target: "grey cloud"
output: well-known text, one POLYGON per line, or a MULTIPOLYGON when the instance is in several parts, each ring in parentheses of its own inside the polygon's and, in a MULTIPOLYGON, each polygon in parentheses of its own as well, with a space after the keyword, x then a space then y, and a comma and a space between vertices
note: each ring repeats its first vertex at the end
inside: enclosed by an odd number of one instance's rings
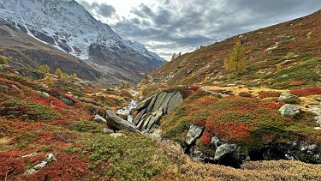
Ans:
MULTIPOLYGON (((210 44, 218 40, 221 40, 237 34, 246 32, 303 16, 311 13, 317 10, 321 9, 321 0, 308 0, 304 1, 300 0, 187 0, 183 1, 173 0, 162 0, 160 1, 155 1, 156 6, 149 6, 145 4, 141 4, 131 10, 131 16, 119 18, 117 23, 111 27, 124 38, 138 41, 146 45, 149 49, 153 50, 167 58, 174 52, 183 51, 193 51, 197 46, 210 44)), ((95 11, 103 16, 110 17, 115 11, 111 8, 107 8, 96 3, 90 4, 84 2, 83 5, 88 8, 95 11), (103 7, 107 9, 105 13, 98 10, 103 7)))
POLYGON ((89 11, 94 14, 98 14, 99 15, 107 18, 112 16, 116 11, 114 7, 110 5, 106 4, 99 4, 96 2, 90 4, 87 2, 83 0, 81 0, 80 3, 81 4, 89 11))

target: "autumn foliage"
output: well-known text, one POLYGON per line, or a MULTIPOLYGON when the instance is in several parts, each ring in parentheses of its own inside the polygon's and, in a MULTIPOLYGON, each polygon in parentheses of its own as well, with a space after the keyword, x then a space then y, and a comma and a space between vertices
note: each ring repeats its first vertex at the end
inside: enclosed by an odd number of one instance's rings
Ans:
POLYGON ((321 94, 321 88, 317 87, 313 87, 311 88, 298 89, 292 90, 291 89, 290 93, 295 95, 303 97, 313 95, 317 95, 321 94))

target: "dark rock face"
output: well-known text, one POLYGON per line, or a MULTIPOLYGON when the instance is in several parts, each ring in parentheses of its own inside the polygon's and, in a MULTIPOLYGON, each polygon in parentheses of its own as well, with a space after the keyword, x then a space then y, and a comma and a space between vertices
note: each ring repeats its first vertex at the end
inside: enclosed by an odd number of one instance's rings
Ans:
POLYGON ((41 40, 50 44, 54 44, 55 42, 54 38, 50 36, 46 35, 43 33, 37 31, 31 30, 30 30, 33 35, 37 38, 41 40))
POLYGON ((139 103, 138 104, 136 109, 137 111, 136 117, 134 118, 133 122, 139 130, 143 131, 144 132, 149 132, 153 130, 159 123, 163 115, 170 113, 173 110, 180 106, 183 101, 183 97, 182 96, 179 92, 175 91, 176 92, 162 92, 146 99, 139 103))
POLYGON ((321 145, 317 144, 309 144, 304 141, 298 141, 285 143, 273 144, 265 145, 265 147, 260 149, 255 149, 247 153, 242 152, 240 151, 243 146, 231 143, 224 143, 220 141, 217 137, 213 137, 211 143, 210 147, 213 150, 209 152, 208 151, 204 152, 199 149, 196 145, 190 145, 185 148, 185 152, 195 158, 203 162, 216 164, 220 164, 237 168, 240 168, 240 165, 246 161, 250 160, 254 161, 267 160, 294 160, 301 161, 307 163, 317 164, 321 164, 321 145))

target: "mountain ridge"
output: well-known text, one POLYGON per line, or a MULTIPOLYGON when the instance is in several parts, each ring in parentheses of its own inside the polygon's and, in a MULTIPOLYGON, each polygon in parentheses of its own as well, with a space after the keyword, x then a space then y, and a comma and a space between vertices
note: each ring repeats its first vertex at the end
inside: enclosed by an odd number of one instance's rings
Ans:
MULTIPOLYGON (((0 2, 0 18, 10 23, 15 27, 23 31, 43 43, 51 45, 60 50, 79 58, 89 64, 96 64, 98 71, 107 67, 118 68, 117 73, 110 68, 108 74, 116 74, 120 71, 122 75, 121 79, 134 82, 140 80, 143 76, 144 72, 148 72, 154 70, 164 63, 162 59, 157 55, 148 51, 144 46, 138 43, 125 40, 118 35, 106 24, 104 24, 97 20, 82 6, 74 0, 52 1, 37 0, 17 1, 13 2, 8 0, 0 2), (98 44, 113 52, 112 56, 104 56, 105 66, 99 67, 98 61, 90 55, 90 47, 94 44, 98 44), (134 73, 132 74, 122 65, 132 61, 132 55, 135 55, 135 66, 133 67, 134 73), (113 61, 113 59, 117 59, 122 52, 123 55, 121 60, 113 61), (115 63, 116 66, 110 66, 115 63), (120 70, 117 66, 121 67, 120 70)), ((103 70, 101 74, 105 74, 103 70)))
POLYGON ((246 33, 234 36, 225 40, 201 48, 193 52, 185 54, 168 63, 153 73, 154 80, 151 82, 160 82, 165 85, 191 84, 204 83, 210 84, 214 82, 227 80, 227 74, 224 67, 224 60, 228 59, 233 46, 237 41, 241 41, 246 51, 247 67, 247 71, 242 77, 248 80, 262 78, 263 74, 273 74, 277 72, 275 65, 279 65, 284 68, 293 66, 312 57, 317 57, 321 55, 321 51, 318 45, 321 41, 321 36, 320 32, 321 28, 320 23, 321 11, 318 11, 313 14, 290 21, 278 24, 246 33), (286 63, 287 59, 292 61, 286 63), (287 57, 292 54, 293 57, 287 57), (282 63, 288 64, 283 66, 282 63))

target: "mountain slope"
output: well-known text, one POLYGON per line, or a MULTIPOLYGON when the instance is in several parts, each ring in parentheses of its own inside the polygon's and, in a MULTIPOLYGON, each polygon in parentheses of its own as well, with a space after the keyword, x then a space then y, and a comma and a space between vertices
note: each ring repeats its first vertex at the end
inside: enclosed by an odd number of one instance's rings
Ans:
POLYGON ((54 72, 56 68, 61 68, 69 74, 76 73, 78 74, 80 78, 91 80, 96 80, 100 78, 102 74, 88 65, 77 58, 66 53, 58 50, 50 46, 44 44, 40 42, 29 36, 20 30, 18 30, 5 22, 0 22, 0 54, 10 58, 10 64, 16 67, 26 67, 24 66, 38 67, 39 65, 46 64, 51 67, 51 72, 54 72))
POLYGON ((60 50, 75 56, 86 62, 104 74, 109 78, 114 75, 118 78, 133 81, 137 81, 142 78, 144 72, 148 72, 157 68, 163 64, 163 60, 157 55, 148 51, 145 47, 135 42, 125 41, 119 36, 107 25, 102 23, 91 16, 86 9, 73 0, 61 0, 57 1, 49 0, 27 0, 23 1, 15 0, 5 0, 0 3, 0 18, 4 20, 38 40, 51 45, 60 50), (97 57, 102 49, 111 52, 106 55, 97 57), (125 65, 132 65, 130 70, 125 65), (113 68, 119 68, 116 70, 113 68), (134 71, 128 74, 132 70, 134 71))
POLYGON ((285 84, 279 86, 285 86, 286 82, 282 82, 281 76, 289 76, 289 81, 299 81, 305 79, 310 79, 309 75, 314 75, 313 79, 310 83, 316 82, 321 72, 320 65, 320 61, 316 60, 311 60, 311 58, 320 57, 321 53, 320 45, 321 41, 321 10, 312 15, 258 30, 233 37, 209 46, 203 47, 191 53, 187 53, 168 63, 153 74, 154 82, 160 81, 165 84, 173 85, 178 84, 211 83, 222 80, 226 80, 226 73, 224 67, 224 60, 228 58, 233 46, 237 41, 241 41, 246 51, 247 69, 246 73, 239 78, 248 81, 258 79, 265 79, 269 83, 277 87, 277 80, 281 80, 280 84, 285 84), (302 71, 310 72, 304 74, 302 71), (298 69, 302 72, 297 72, 298 69))

